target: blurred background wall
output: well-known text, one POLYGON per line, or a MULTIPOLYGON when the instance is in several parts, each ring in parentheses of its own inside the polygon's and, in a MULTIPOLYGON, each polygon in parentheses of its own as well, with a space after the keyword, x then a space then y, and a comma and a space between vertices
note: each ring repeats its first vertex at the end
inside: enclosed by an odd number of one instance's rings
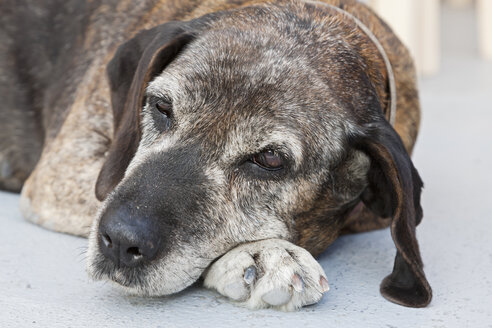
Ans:
POLYGON ((410 49, 415 59, 419 74, 423 76, 435 75, 439 71, 443 51, 448 51, 449 47, 443 49, 443 43, 457 45, 468 49, 461 49, 467 53, 472 53, 487 60, 492 60, 492 0, 363 0, 375 9, 395 31, 410 49), (443 18, 453 21, 446 24, 441 24, 443 18), (443 38, 448 38, 449 42, 443 42, 443 38), (442 25, 448 30, 442 31, 442 25), (470 29, 473 36, 470 40, 470 29))

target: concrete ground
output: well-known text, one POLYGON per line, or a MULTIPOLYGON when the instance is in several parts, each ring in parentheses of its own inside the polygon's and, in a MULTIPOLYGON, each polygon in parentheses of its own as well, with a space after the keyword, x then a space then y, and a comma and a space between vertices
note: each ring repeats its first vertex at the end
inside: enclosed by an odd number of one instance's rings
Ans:
POLYGON ((492 327, 492 248, 490 235, 492 228, 492 201, 492 63, 481 62, 459 45, 474 42, 455 24, 450 24, 450 17, 459 24, 462 19, 449 12, 443 24, 447 38, 442 69, 438 76, 421 81, 421 97, 424 114, 421 132, 414 156, 414 161, 426 184, 423 196, 424 220, 417 230, 428 278, 434 290, 434 299, 429 307, 422 309, 405 308, 386 301, 379 294, 379 282, 391 271, 395 252, 389 229, 342 237, 319 258, 332 287, 320 303, 293 313, 284 313, 271 310, 252 311, 236 307, 217 294, 197 286, 171 297, 147 298, 125 296, 108 284, 88 281, 84 267, 84 252, 87 240, 45 230, 24 221, 19 213, 17 195, 0 192, 0 327, 312 327, 447 327, 492 327))

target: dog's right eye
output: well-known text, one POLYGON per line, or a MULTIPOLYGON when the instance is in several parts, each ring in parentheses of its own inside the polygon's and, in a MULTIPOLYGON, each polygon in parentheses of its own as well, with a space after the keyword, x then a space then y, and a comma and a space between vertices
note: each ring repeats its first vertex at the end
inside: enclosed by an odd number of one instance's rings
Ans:
POLYGON ((257 154, 253 156, 251 160, 253 163, 266 170, 273 171, 279 170, 283 168, 283 161, 281 156, 275 152, 271 150, 268 150, 257 154))
POLYGON ((166 131, 170 129, 171 125, 172 117, 172 103, 170 100, 159 98, 150 99, 150 105, 154 107, 159 113, 159 114, 154 110, 154 118, 157 122, 161 122, 158 126, 162 127, 162 131, 166 131))

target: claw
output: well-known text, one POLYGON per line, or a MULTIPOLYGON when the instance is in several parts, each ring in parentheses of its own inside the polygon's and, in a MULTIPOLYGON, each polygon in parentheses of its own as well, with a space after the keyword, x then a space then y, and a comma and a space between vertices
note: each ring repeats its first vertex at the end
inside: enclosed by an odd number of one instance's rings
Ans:
POLYGON ((249 266, 245 271, 244 277, 244 281, 249 285, 253 282, 256 276, 256 268, 253 266, 249 266))
POLYGON ((322 293, 324 293, 330 290, 330 289, 327 279, 325 277, 321 276, 320 279, 320 284, 322 288, 322 293))
POLYGON ((298 292, 302 292, 304 288, 304 282, 302 278, 298 274, 294 274, 292 278, 292 285, 295 291, 298 292))

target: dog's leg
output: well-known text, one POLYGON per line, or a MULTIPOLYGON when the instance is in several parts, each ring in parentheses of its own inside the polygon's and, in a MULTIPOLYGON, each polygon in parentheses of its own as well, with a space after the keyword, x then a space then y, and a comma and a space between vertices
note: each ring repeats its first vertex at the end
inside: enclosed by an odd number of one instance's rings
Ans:
POLYGON ((291 311, 306 305, 317 303, 322 297, 323 293, 329 289, 325 273, 320 265, 311 255, 308 251, 287 241, 278 239, 269 239, 241 245, 231 250, 215 262, 204 275, 204 285, 209 288, 214 288, 221 294, 244 306, 253 309, 271 307, 286 311, 291 311))
POLYGON ((54 138, 46 143, 41 158, 36 167, 23 186, 20 203, 20 208, 25 218, 32 222, 52 230, 83 236, 88 235, 92 221, 96 214, 99 203, 95 196, 95 182, 107 151, 112 133, 112 118, 109 103, 109 89, 106 83, 104 65, 94 65, 86 74, 79 87, 74 101, 60 130, 54 138))
POLYGON ((0 106, 0 190, 6 190, 18 192, 27 178, 34 168, 40 156, 44 137, 39 108, 40 102, 36 96, 38 91, 31 83, 31 73, 26 65, 26 60, 19 56, 15 42, 16 41, 8 31, 2 27, 7 26, 11 29, 13 23, 9 14, 5 13, 1 18, 0 37, 0 82, 0 93, 1 97, 0 106))

